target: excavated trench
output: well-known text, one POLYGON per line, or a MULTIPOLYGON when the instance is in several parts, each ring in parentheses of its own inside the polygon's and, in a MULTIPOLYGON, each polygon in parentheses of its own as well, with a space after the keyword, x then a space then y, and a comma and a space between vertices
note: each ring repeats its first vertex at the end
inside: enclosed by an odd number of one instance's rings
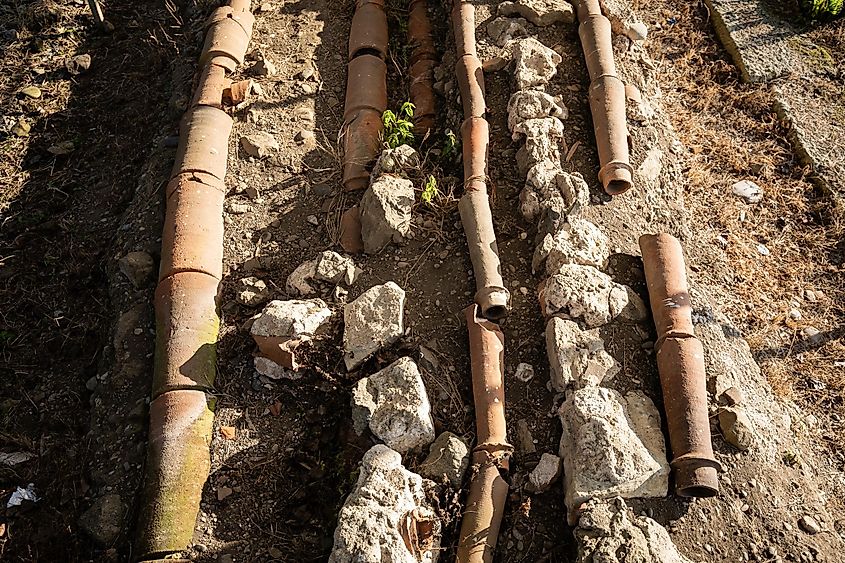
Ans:
MULTIPOLYGON (((414 493, 386 544, 413 560, 480 561, 496 561, 561 561, 601 554, 635 533, 630 550, 644 549, 652 560, 679 560, 663 526, 670 525, 680 552, 701 559, 704 544, 732 551, 740 540, 696 524, 736 498, 682 502, 669 491, 668 430, 654 352, 673 339, 656 334, 646 307, 648 292, 638 245, 639 235, 664 231, 687 240, 678 143, 662 109, 652 61, 631 28, 636 21, 626 2, 608 2, 616 72, 599 63, 587 70, 573 10, 535 26, 496 2, 474 4, 478 60, 484 67, 486 112, 469 115, 448 6, 428 6, 437 56, 407 43, 407 7, 388 3, 383 9, 390 37, 358 38, 359 49, 346 51, 354 9, 382 11, 376 2, 349 6, 318 0, 309 5, 256 5, 252 46, 241 69, 229 69, 231 80, 253 79, 260 90, 233 108, 228 171, 214 170, 225 179, 223 269, 218 275, 221 320, 215 385, 205 379, 162 386, 151 412, 185 432, 178 419, 158 411, 169 395, 189 393, 217 399, 207 463, 203 431, 191 439, 204 458, 192 465, 192 482, 203 490, 168 496, 148 483, 148 498, 165 498, 165 516, 142 520, 140 553, 147 560, 166 555, 199 561, 282 560, 347 560, 366 551, 353 536, 371 540, 373 532, 354 519, 375 508, 346 498, 359 484, 386 470, 414 493), (485 392, 500 409, 499 390, 474 386, 467 326, 471 319, 495 333, 496 325, 464 311, 474 300, 481 306, 492 286, 510 297, 507 319, 498 308, 486 317, 501 324, 507 435, 494 438, 475 423, 485 392), (380 114, 419 97, 420 75, 436 91, 434 120, 415 123, 417 158, 371 180, 372 132, 383 128, 380 114), (410 446, 373 423, 382 401, 372 389, 408 362, 413 359, 418 401, 430 403, 430 437, 410 446), (486 482, 484 455, 475 456, 462 484, 419 485, 407 471, 423 471, 430 440, 448 430, 485 455, 498 448, 512 459, 498 464, 486 482), (489 195, 503 281, 484 275, 467 250, 467 213, 459 202, 473 180, 489 195), (498 535, 476 541, 480 549, 457 549, 468 505, 467 490, 480 474, 482 497, 494 489, 505 506, 498 535), (365 327, 375 345, 362 357, 350 351, 350 327, 372 319, 349 312, 370 294, 370 313, 396 295, 404 314, 396 327, 365 327), (410 222, 379 243, 369 231, 374 185, 387 176, 387 198, 410 209, 410 222), (283 334, 268 329, 266 304, 311 297, 314 308, 297 314, 303 324, 317 310, 316 329, 283 334), (469 121, 483 117, 490 126, 486 173, 468 164, 466 144, 461 161, 451 143, 452 133, 466 143, 469 121), (323 276, 319 260, 301 271, 302 264, 329 250, 349 253, 355 263, 337 277, 323 276), (349 91, 347 74, 362 64, 386 84, 386 92, 349 91), (622 95, 627 103, 628 134, 595 117, 603 102, 619 113, 622 95), (563 476, 537 491, 537 471, 561 452, 563 476), (602 442, 579 441, 593 428, 599 434, 620 425, 625 429, 602 442), (540 101, 509 103, 516 92, 536 92, 538 85, 548 95, 540 101), (585 505, 592 522, 571 533, 584 500, 608 498, 585 505), (375 403, 362 426, 360 422, 360 393, 375 403), (150 526, 180 528, 164 543, 150 526), (522 56, 536 74, 513 75, 522 56), (655 522, 626 512, 617 495, 655 522), (613 150, 595 137, 611 129, 613 150), (181 522, 199 510, 193 533, 181 522), (381 441, 400 451, 401 459, 387 455, 381 441), (521 103, 544 115, 522 115, 521 103), (423 197, 431 177, 438 190, 423 197), (305 286, 291 277, 305 271, 305 286)), ((711 416, 727 381, 749 392, 766 388, 746 349, 736 342, 693 280, 691 319, 702 342, 709 373, 692 395, 700 399, 706 382, 711 416), (731 364, 752 373, 745 381, 736 380, 731 364), (734 363, 713 360, 724 349, 730 349, 734 363)), ((754 403, 748 413, 757 425, 783 415, 777 408, 754 403)), ((716 458, 729 469, 739 467, 731 448, 716 437, 716 458)), ((172 469, 152 444, 147 475, 172 469)), ((764 448, 770 458, 791 438, 781 433, 764 448)), ((706 484, 695 483, 689 490, 707 497, 716 485, 708 472, 706 484)), ((204 269, 191 264, 173 271, 193 275, 204 269)), ((162 259, 162 294, 170 288, 162 259)), ((184 322, 177 310, 164 323, 184 322)), ((690 451, 710 443, 700 435, 690 451)), ((689 345, 689 325, 678 339, 689 345)), ((174 299, 160 298, 173 311, 174 299)))

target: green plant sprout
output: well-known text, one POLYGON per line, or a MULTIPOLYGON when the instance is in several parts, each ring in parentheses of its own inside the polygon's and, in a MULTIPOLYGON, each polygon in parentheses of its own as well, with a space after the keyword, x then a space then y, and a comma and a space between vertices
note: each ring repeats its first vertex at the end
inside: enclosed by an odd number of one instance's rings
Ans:
POLYGON ((445 134, 445 138, 441 152, 441 159, 445 161, 456 157, 460 149, 460 142, 454 132, 450 129, 446 129, 445 134))
POLYGON ((415 107, 411 102, 404 102, 400 107, 397 114, 390 110, 386 110, 382 116, 382 121, 384 128, 384 140, 388 147, 392 149, 404 144, 409 144, 414 142, 414 136, 412 132, 413 124, 412 120, 414 115, 415 107))
POLYGON ((434 199, 436 197, 439 195, 439 191, 436 178, 432 175, 429 175, 427 179, 423 190, 421 196, 421 200, 428 205, 431 206, 434 199))

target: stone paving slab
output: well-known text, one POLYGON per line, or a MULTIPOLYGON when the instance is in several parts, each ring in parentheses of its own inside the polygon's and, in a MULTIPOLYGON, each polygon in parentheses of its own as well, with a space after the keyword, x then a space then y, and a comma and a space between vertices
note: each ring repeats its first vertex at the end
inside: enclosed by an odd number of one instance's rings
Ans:
POLYGON ((704 0, 710 9, 715 31, 740 71, 744 81, 754 83, 778 82, 773 91, 773 105, 779 116, 789 127, 791 143, 799 160, 813 170, 812 179, 841 206, 845 195, 845 158, 841 155, 845 140, 845 104, 840 96, 826 95, 825 91, 835 87, 827 74, 820 48, 812 42, 807 31, 800 29, 783 14, 779 13, 775 3, 764 0, 704 0))

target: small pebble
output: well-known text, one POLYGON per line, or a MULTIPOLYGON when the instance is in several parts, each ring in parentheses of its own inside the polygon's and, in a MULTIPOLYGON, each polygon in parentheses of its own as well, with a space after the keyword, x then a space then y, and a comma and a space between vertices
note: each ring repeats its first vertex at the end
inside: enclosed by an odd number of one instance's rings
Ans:
POLYGON ((804 515, 799 519, 798 524, 801 529, 810 535, 815 535, 821 531, 821 527, 816 519, 809 515, 804 515))

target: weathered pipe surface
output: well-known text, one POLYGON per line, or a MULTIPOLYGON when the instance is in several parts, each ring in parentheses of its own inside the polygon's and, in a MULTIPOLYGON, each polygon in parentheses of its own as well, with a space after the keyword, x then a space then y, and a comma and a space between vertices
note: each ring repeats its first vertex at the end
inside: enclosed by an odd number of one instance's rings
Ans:
POLYGON ((599 0, 579 0, 576 4, 579 21, 579 33, 591 82, 589 90, 589 98, 600 164, 599 178, 608 194, 615 195, 625 192, 632 186, 633 174, 629 154, 629 141, 626 118, 624 85, 617 75, 613 55, 610 21, 601 12, 599 0))
POLYGON ((348 56, 350 61, 359 55, 367 53, 376 55, 382 59, 386 58, 388 43, 388 37, 387 16, 383 5, 366 1, 358 6, 353 17, 350 29, 348 56))
POLYGON ((505 480, 509 467, 509 458, 514 448, 507 442, 504 409, 504 337, 498 326, 482 317, 476 304, 465 309, 469 337, 473 393, 476 415, 477 444, 473 453, 473 465, 469 492, 460 532, 457 561, 461 563, 487 563, 492 562, 509 486, 505 480))
POLYGON ((437 63, 437 54, 432 35, 432 31, 427 8, 427 0, 412 0, 409 7, 408 24, 408 38, 411 49, 409 76, 410 80, 409 92, 411 101, 415 107, 414 117, 415 133, 424 136, 434 127, 436 111, 433 87, 434 81, 434 68, 437 63))
POLYGON ((233 0, 231 5, 215 11, 209 20, 204 51, 200 57, 201 71, 193 100, 181 123, 179 143, 170 179, 165 190, 167 204, 162 239, 162 257, 155 299, 156 323, 156 348, 144 495, 136 542, 136 557, 142 561, 156 561, 185 550, 191 541, 202 492, 210 466, 209 448, 213 418, 213 403, 205 394, 212 389, 216 368, 216 345, 219 327, 217 299, 222 272, 223 223, 222 217, 229 138, 233 120, 222 108, 223 90, 230 85, 225 73, 243 61, 254 21, 248 0, 233 0))
POLYGON ((639 240, 652 310, 658 338, 655 347, 673 456, 672 467, 675 471, 675 493, 683 497, 708 497, 718 495, 718 481, 717 472, 721 467, 713 455, 709 421, 703 346, 695 336, 691 316, 692 311, 681 246, 678 240, 669 234, 663 233, 655 235, 643 235, 639 240))
POLYGON ((384 60, 387 54, 388 34, 387 20, 383 0, 358 0, 351 25, 348 51, 350 59, 347 69, 348 73, 343 126, 341 133, 343 150, 342 169, 342 181, 345 192, 367 188, 369 181, 369 168, 378 154, 380 137, 383 130, 381 117, 387 106, 386 67, 384 60))
POLYGON ((453 28, 458 50, 458 60, 455 67, 465 114, 461 130, 464 171, 464 194, 459 203, 459 209, 466 236, 476 282, 475 302, 480 306, 482 315, 489 320, 498 321, 506 317, 510 309, 510 295, 503 282, 487 187, 487 163, 489 140, 489 126, 483 116, 485 112, 483 71, 480 62, 475 54, 474 13, 472 4, 456 0, 452 13, 453 28))
POLYGON ((184 390, 167 392, 150 403, 150 430, 144 495, 146 499, 155 499, 157 502, 145 503, 142 509, 142 525, 139 529, 138 552, 142 561, 185 550, 192 538, 203 486, 210 467, 209 449, 213 419, 213 405, 203 391, 184 390))
POLYGON ((219 328, 219 317, 217 313, 217 300, 219 280, 204 273, 194 272, 182 272, 161 280, 156 290, 156 356, 152 393, 155 398, 170 391, 188 389, 211 391, 216 373, 216 344, 219 328))

